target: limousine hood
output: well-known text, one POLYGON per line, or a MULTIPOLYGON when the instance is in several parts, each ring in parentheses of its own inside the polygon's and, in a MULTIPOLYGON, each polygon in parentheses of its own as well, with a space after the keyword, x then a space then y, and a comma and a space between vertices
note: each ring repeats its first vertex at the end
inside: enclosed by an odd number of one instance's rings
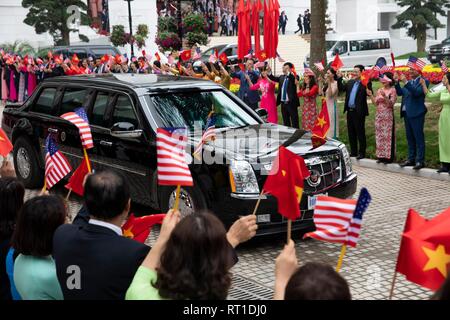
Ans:
POLYGON ((295 129, 279 125, 266 123, 239 128, 227 129, 216 129, 216 139, 212 142, 208 142, 204 150, 206 155, 212 147, 215 152, 214 158, 225 158, 226 161, 239 160, 245 160, 251 163, 271 163, 277 152, 280 146, 284 146, 294 153, 302 156, 314 153, 327 153, 331 151, 336 150, 341 143, 330 139, 322 146, 312 151, 311 133, 307 131, 295 129))

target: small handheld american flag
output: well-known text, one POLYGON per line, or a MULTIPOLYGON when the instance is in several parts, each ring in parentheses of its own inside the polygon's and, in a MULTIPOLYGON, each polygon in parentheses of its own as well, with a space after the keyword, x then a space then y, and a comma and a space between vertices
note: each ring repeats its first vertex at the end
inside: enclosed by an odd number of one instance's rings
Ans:
POLYGON ((447 66, 447 64, 445 60, 442 60, 441 63, 441 68, 442 72, 447 73, 449 72, 449 70, 447 66))
POLYGON ((325 68, 324 67, 322 63, 323 62, 316 62, 318 63, 314 63, 314 66, 320 71, 324 71, 325 68))
POLYGON ((364 212, 366 211, 372 199, 371 196, 366 188, 362 188, 357 202, 355 210, 348 229, 346 244, 352 247, 356 247, 357 243, 358 243, 361 231, 362 220, 364 212))
POLYGON ((187 143, 187 136, 171 132, 171 130, 167 128, 157 128, 157 161, 158 183, 160 185, 170 185, 191 186, 193 185, 193 181, 190 170, 186 162, 186 157, 185 150, 187 143))
POLYGON ((322 241, 345 244, 347 239, 347 230, 348 228, 357 204, 356 200, 347 200, 326 196, 317 196, 316 203, 314 210, 313 220, 316 227, 316 231, 305 234, 304 238, 309 237, 322 241))
POLYGON ((45 173, 46 185, 49 190, 52 187, 66 176, 72 169, 68 161, 64 155, 60 152, 54 140, 51 136, 48 136, 46 140, 45 149, 46 152, 45 157, 45 173))
POLYGON ((411 68, 418 68, 421 70, 426 66, 425 62, 422 60, 416 57, 412 56, 410 56, 407 63, 407 66, 411 68))
POLYGON ((74 112, 69 112, 62 115, 60 117, 72 123, 79 129, 80 137, 82 144, 83 148, 90 149, 94 147, 91 130, 89 124, 88 118, 85 110, 81 107, 82 108, 75 109, 74 112))
POLYGON ((203 145, 208 141, 214 141, 216 137, 215 132, 216 117, 213 111, 211 111, 207 118, 206 129, 202 136, 202 137, 200 141, 196 147, 194 151, 193 156, 199 159, 201 154, 203 145))

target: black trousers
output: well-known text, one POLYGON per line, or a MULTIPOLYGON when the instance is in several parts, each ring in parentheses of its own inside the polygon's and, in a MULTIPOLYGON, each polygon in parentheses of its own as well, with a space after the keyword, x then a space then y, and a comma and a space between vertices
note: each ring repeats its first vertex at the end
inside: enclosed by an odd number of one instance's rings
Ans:
POLYGON ((366 153, 366 142, 365 125, 365 121, 366 117, 360 114, 353 110, 349 110, 347 113, 347 124, 349 140, 351 151, 351 156, 356 156, 360 155, 365 157, 366 153))
POLYGON ((283 120, 284 127, 285 126, 291 127, 299 129, 299 122, 298 107, 292 104, 286 104, 282 103, 281 105, 281 109, 283 120))

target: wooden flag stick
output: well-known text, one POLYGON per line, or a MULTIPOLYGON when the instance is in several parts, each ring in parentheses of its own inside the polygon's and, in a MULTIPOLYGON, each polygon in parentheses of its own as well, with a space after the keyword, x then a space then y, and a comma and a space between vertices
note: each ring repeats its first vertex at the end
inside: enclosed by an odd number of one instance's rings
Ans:
POLYGON ((253 215, 256 215, 257 210, 260 204, 262 196, 263 196, 264 190, 262 189, 260 194, 259 195, 257 202, 253 211, 253 215))
POLYGON ((68 201, 70 197, 72 190, 72 188, 70 188, 66 196, 65 200, 68 201))
POLYGON ((47 184, 45 176, 44 178, 44 183, 43 187, 41 191, 41 195, 45 194, 45 192, 47 189, 47 184))
POLYGON ((287 243, 288 245, 291 239, 292 222, 292 220, 290 219, 288 220, 287 229, 287 243))
POLYGON ((175 202, 173 208, 173 210, 178 210, 179 204, 180 192, 181 186, 179 185, 177 185, 176 194, 175 202))
POLYGON ((395 270, 392 282, 389 296, 389 300, 393 300, 392 299, 394 292, 395 285, 397 277, 397 273, 395 270))
POLYGON ((341 269, 343 261, 346 251, 346 246, 347 248, 346 244, 343 244, 341 250, 341 251, 338 262, 336 268, 336 272, 339 272, 341 269))
POLYGON ((90 173, 92 172, 90 163, 87 151, 84 147, 83 149, 84 157, 85 159, 88 171, 90 173))

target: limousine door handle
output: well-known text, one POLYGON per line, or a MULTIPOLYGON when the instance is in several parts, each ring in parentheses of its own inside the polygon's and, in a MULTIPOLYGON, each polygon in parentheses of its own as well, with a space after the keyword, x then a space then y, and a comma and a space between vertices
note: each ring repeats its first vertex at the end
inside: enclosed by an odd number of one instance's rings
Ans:
POLYGON ((58 133, 58 129, 54 128, 48 128, 48 132, 50 133, 54 133, 54 134, 58 133))
POLYGON ((112 147, 113 143, 109 141, 101 140, 100 143, 100 145, 108 147, 112 147))

